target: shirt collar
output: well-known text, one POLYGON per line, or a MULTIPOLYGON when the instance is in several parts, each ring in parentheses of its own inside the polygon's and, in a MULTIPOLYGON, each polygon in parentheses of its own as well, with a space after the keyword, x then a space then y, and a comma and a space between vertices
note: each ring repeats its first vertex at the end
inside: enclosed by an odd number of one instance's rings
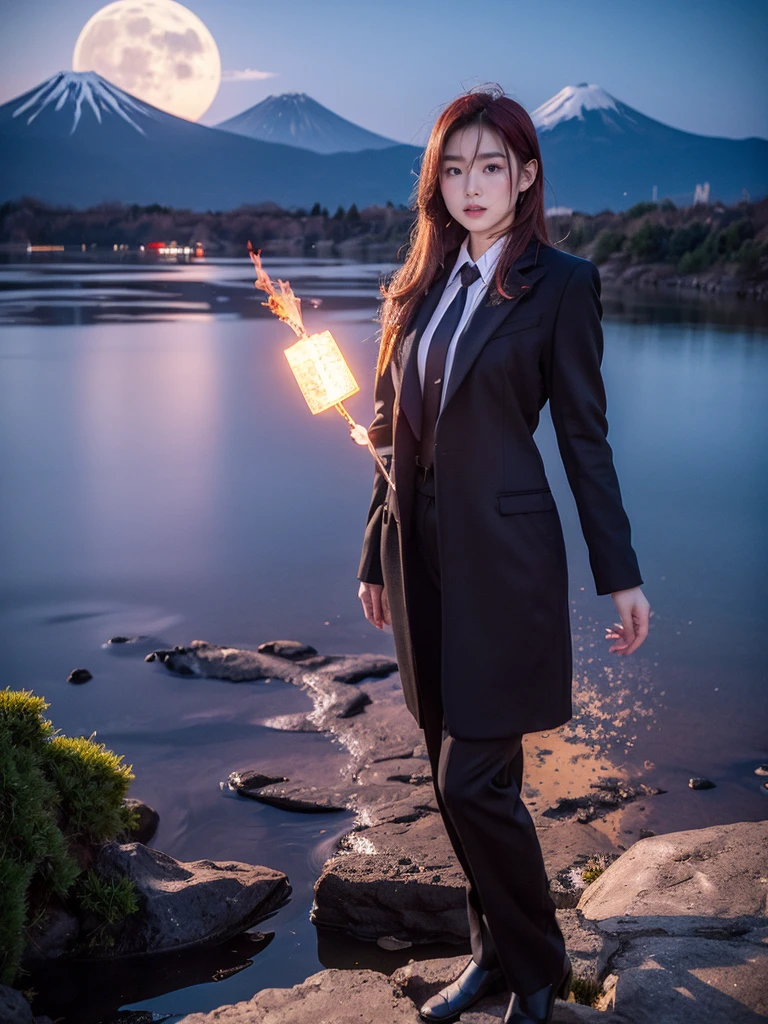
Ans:
MULTIPOLYGON (((492 281, 498 259, 506 241, 506 236, 502 236, 494 242, 492 246, 478 259, 477 264, 484 285, 489 285, 492 281)), ((474 263, 468 252, 468 236, 467 234, 461 246, 455 263, 448 280, 446 287, 450 286, 457 276, 461 267, 466 262, 474 263)))

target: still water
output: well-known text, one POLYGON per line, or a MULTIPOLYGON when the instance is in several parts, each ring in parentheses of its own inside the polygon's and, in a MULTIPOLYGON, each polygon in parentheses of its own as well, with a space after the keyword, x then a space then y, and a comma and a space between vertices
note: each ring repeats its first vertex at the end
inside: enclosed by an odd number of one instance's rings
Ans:
MULTIPOLYGON (((199 639, 248 648, 273 639, 296 639, 329 653, 373 651, 394 655, 393 636, 366 623, 361 611, 356 573, 374 465, 334 411, 312 417, 282 355, 294 335, 265 309, 248 258, 156 267, 59 264, 0 265, 0 525, 2 684, 45 695, 54 724, 67 734, 95 734, 134 767, 133 793, 159 810, 161 825, 151 844, 182 860, 206 858, 267 864, 288 873, 293 900, 247 939, 228 944, 215 961, 205 955, 131 977, 68 973, 60 981, 59 1014, 78 1008, 67 1020, 97 1021, 120 1006, 177 1015, 243 1000, 265 986, 295 984, 323 966, 376 966, 389 971, 412 956, 439 955, 435 947, 390 954, 366 944, 320 934, 308 920, 314 881, 352 814, 299 815, 228 796, 218 784, 256 754, 280 764, 281 753, 329 743, 323 736, 278 733, 259 724, 265 717, 304 709, 310 700, 292 686, 275 681, 237 684, 172 676, 161 664, 143 662, 147 651, 199 639), (114 634, 147 637, 136 646, 104 647, 114 634), (72 686, 65 678, 77 666, 94 674, 88 685, 72 686)), ((577 674, 608 699, 617 677, 639 712, 615 727, 604 749, 614 762, 649 769, 651 782, 667 791, 647 803, 644 826, 660 832, 766 817, 768 794, 753 769, 768 758, 763 614, 768 594, 765 566, 768 316, 760 307, 604 289, 605 375, 612 448, 653 615, 649 640, 628 660, 609 655, 603 633, 617 619, 611 597, 596 597, 583 540, 546 409, 536 437, 561 514, 568 544, 577 674), (717 788, 691 792, 689 777, 712 778, 717 788)), ((391 265, 271 260, 263 264, 272 277, 290 280, 304 302, 307 329, 332 329, 362 388, 345 406, 358 422, 371 422, 379 278, 391 265)))

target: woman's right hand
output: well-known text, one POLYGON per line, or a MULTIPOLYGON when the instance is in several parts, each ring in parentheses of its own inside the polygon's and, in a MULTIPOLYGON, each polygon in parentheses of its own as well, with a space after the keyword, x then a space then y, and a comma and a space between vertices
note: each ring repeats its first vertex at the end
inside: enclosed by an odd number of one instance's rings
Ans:
POLYGON ((361 581, 358 595, 361 600, 366 619, 378 628, 383 629, 385 624, 391 625, 391 619, 388 599, 384 585, 368 583, 361 581))

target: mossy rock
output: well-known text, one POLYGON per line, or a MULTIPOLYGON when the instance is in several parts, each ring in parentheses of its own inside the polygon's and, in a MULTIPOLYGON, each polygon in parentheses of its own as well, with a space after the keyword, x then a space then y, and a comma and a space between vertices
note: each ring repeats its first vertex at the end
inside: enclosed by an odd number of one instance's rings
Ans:
POLYGON ((3 897, 0 918, 0 983, 12 984, 26 943, 29 922, 41 917, 53 896, 66 901, 70 909, 80 917, 83 894, 89 892, 94 904, 93 886, 75 885, 93 858, 94 849, 104 841, 123 837, 136 815, 123 802, 133 776, 130 766, 123 765, 122 758, 91 738, 61 736, 44 714, 50 704, 30 691, 0 690, 0 891, 3 897))

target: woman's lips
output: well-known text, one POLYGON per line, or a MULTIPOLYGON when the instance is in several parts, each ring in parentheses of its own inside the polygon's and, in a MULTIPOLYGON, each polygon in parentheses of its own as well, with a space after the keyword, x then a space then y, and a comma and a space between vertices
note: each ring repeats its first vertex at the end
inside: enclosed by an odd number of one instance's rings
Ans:
POLYGON ((471 217, 478 217, 485 212, 485 208, 480 208, 476 207, 474 208, 467 208, 464 210, 465 214, 471 217))

